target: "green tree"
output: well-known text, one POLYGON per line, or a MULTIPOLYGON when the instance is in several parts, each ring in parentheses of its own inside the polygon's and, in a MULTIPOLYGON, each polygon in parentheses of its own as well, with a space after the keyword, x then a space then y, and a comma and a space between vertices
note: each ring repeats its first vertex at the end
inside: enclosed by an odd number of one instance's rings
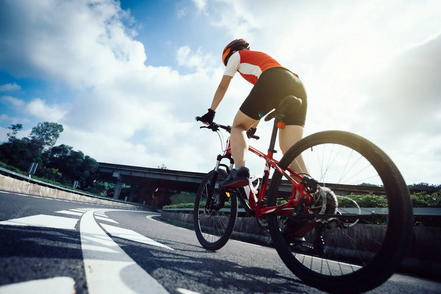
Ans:
POLYGON ((80 151, 76 151, 70 146, 62 144, 62 145, 52 147, 51 149, 45 152, 45 156, 48 162, 47 167, 53 170, 59 171, 63 176, 64 184, 71 185, 75 181, 79 181, 80 187, 84 189, 93 185, 93 183, 97 176, 99 167, 98 163, 94 159, 80 151))
POLYGON ((38 125, 32 129, 32 131, 30 135, 31 139, 39 141, 42 144, 43 148, 50 148, 54 146, 60 134, 64 129, 62 125, 57 123, 45 122, 41 123, 38 123, 38 125))
POLYGON ((22 124, 13 124, 7 128, 11 130, 11 132, 7 133, 8 141, 12 141, 16 139, 16 136, 18 132, 19 131, 23 128, 22 124))
POLYGON ((43 122, 34 127, 29 137, 18 139, 16 138, 17 132, 23 128, 21 124, 12 125, 8 128, 12 131, 7 134, 9 138, 8 141, 0 145, 0 161, 26 172, 33 161, 39 164, 36 174, 37 176, 56 181, 65 185, 72 186, 74 181, 79 181, 81 190, 87 189, 93 186, 94 182, 98 175, 99 164, 94 159, 80 151, 73 150, 73 147, 65 145, 54 146, 61 132, 63 132, 63 126, 57 123, 43 122))
POLYGON ((7 142, 1 145, 0 146, 0 160, 5 163, 13 166, 23 171, 27 171, 29 167, 30 163, 35 162, 41 164, 42 162, 41 158, 42 146, 39 141, 33 140, 26 137, 21 139, 11 139, 7 142))

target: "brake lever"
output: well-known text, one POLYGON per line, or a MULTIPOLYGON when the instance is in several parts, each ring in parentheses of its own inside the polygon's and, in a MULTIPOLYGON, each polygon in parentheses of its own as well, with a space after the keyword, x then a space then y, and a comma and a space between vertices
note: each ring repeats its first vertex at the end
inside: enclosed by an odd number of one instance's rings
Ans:
POLYGON ((219 130, 219 125, 216 124, 212 122, 209 126, 206 127, 210 129, 213 131, 214 132, 215 132, 219 130))
POLYGON ((211 124, 204 126, 200 126, 200 129, 205 128, 210 129, 214 132, 218 131, 219 130, 219 126, 217 124, 211 123, 211 124))

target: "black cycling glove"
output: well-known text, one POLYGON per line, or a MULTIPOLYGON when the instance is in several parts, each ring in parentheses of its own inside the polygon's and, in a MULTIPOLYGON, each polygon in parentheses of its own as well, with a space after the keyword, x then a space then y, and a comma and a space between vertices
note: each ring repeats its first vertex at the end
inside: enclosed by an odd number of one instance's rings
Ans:
POLYGON ((212 123, 215 115, 215 111, 211 109, 208 109, 208 112, 204 115, 198 119, 200 121, 204 123, 210 123, 208 124, 212 123))

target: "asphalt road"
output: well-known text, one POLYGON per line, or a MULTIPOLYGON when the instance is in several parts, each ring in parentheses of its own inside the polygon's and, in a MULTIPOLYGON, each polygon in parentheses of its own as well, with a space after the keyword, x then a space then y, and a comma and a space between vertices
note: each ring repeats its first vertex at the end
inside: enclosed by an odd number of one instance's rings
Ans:
MULTIPOLYGON (((199 244, 193 231, 176 227, 160 221, 158 213, 142 211, 121 210, 103 206, 90 205, 0 192, 0 293, 93 293, 178 293, 182 294, 201 293, 323 293, 315 288, 305 285, 284 266, 274 249, 231 240, 221 250, 214 252, 203 249, 199 244)), ((385 284, 368 293, 441 293, 441 282, 396 274, 385 284)))

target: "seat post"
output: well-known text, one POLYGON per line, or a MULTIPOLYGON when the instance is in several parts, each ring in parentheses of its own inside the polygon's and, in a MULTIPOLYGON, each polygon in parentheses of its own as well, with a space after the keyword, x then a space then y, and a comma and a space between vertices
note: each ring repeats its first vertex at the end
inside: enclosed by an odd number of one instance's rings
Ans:
POLYGON ((277 116, 274 120, 273 128, 271 138, 269 147, 268 151, 272 153, 276 153, 275 147, 275 143, 277 136, 278 128, 278 124, 280 121, 280 120, 277 116))

